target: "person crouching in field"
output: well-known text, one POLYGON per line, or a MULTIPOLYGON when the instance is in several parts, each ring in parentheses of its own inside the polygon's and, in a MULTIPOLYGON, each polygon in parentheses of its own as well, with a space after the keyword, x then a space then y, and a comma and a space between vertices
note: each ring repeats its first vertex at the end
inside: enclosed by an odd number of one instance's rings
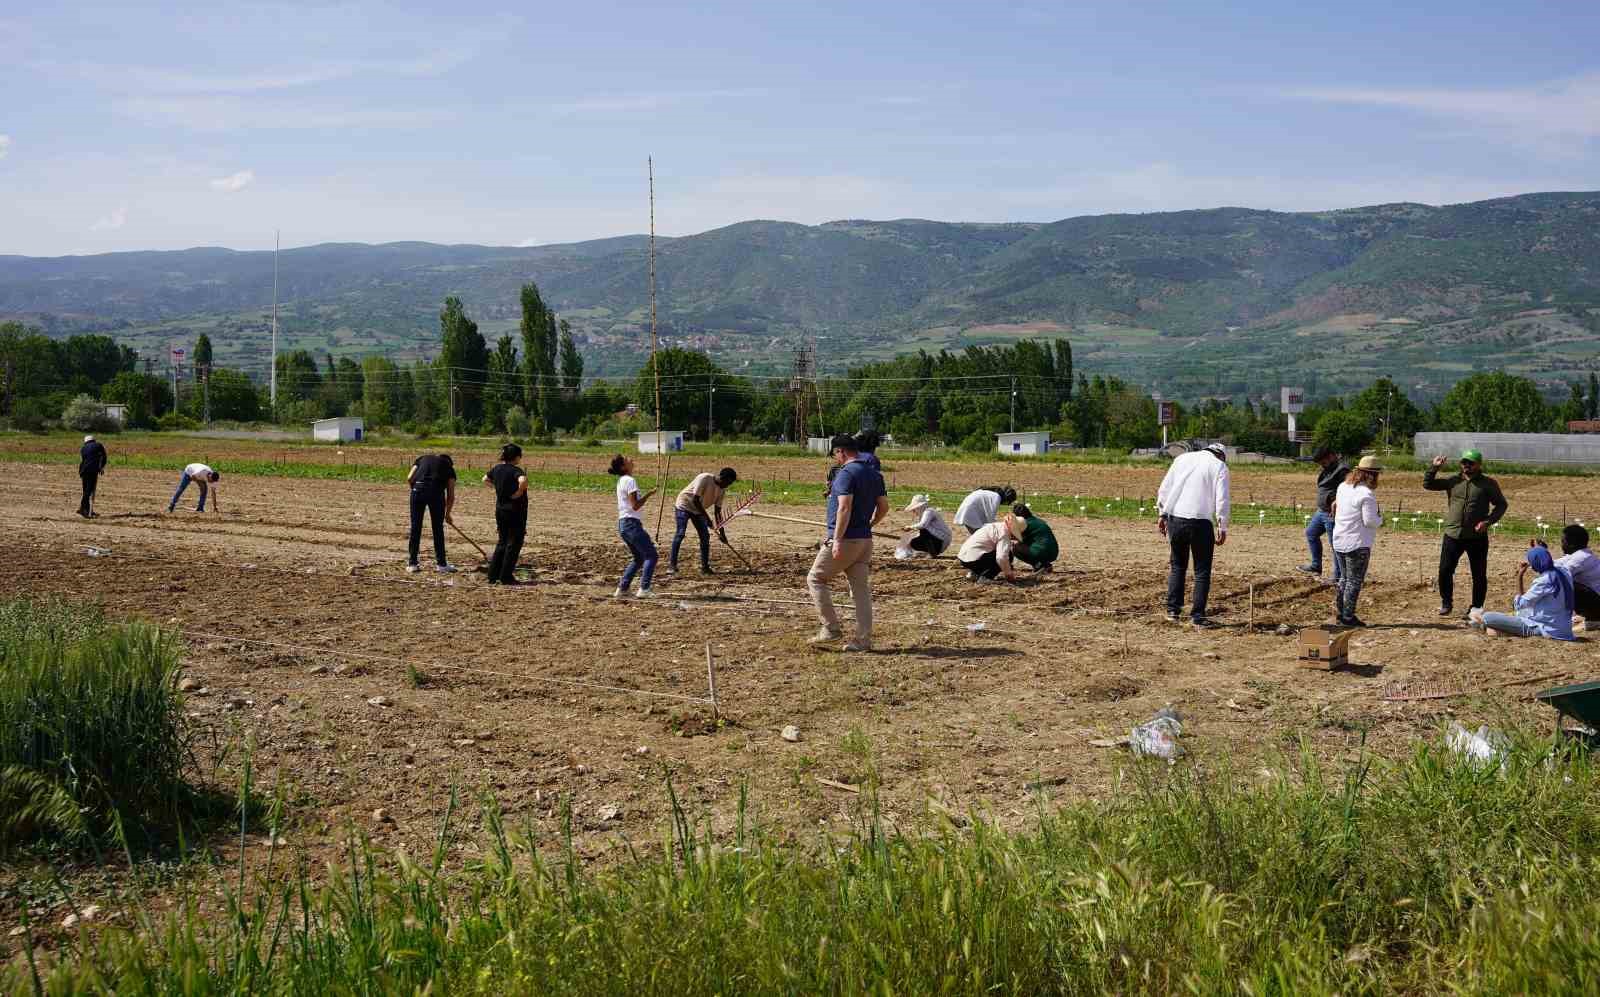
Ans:
POLYGON ((634 475, 634 461, 619 453, 612 458, 609 472, 618 477, 616 492, 618 515, 618 533, 633 558, 624 571, 612 598, 621 598, 627 594, 636 574, 640 578, 636 598, 652 598, 651 583, 658 560, 658 552, 642 521, 641 512, 655 491, 641 493, 634 475))
POLYGON ((447 453, 417 457, 408 473, 407 482, 410 487, 410 525, 407 573, 420 572, 419 552, 423 515, 427 513, 431 522, 437 573, 451 573, 458 570, 446 560, 444 523, 453 523, 452 515, 457 478, 452 459, 447 453))
POLYGON ((917 522, 905 527, 905 536, 896 547, 895 557, 901 560, 919 557, 937 557, 945 551, 953 539, 953 531, 936 507, 932 506, 927 495, 919 494, 914 496, 904 511, 917 515, 917 522))
POLYGON ((965 541, 958 553, 958 560, 968 571, 969 580, 982 584, 992 583, 1001 576, 1010 581, 1016 577, 1013 561, 1015 546, 1022 535, 1023 527, 1020 517, 1008 514, 1002 520, 984 525, 965 541))
POLYGON ((523 451, 516 443, 508 443, 501 449, 500 460, 484 477, 483 481, 494 489, 496 497, 496 521, 498 540, 489 564, 488 584, 517 585, 514 573, 525 539, 528 513, 527 478, 521 464, 523 451))
POLYGON ((1356 606, 1367 572, 1377 529, 1383 522, 1374 491, 1382 468, 1375 457, 1366 456, 1336 489, 1331 508, 1333 519, 1331 543, 1335 565, 1335 610, 1338 625, 1349 627, 1363 627, 1367 625, 1356 616, 1356 606))
POLYGON ((1007 486, 989 486, 975 490, 968 494, 959 505, 955 514, 955 522, 966 529, 969 536, 986 525, 994 521, 1002 503, 1009 505, 1016 500, 1015 490, 1007 486))
POLYGON ((1574 613, 1588 623, 1600 622, 1600 558, 1588 549, 1589 535, 1583 525, 1569 524, 1562 530, 1561 545, 1564 556, 1556 560, 1557 565, 1567 570, 1574 584, 1574 613))
POLYGON ((196 462, 186 466, 182 472, 178 486, 169 504, 168 513, 174 512, 177 502, 192 481, 199 487, 199 499, 196 511, 204 513, 208 492, 212 499, 212 508, 215 513, 220 513, 217 483, 220 479, 220 473, 203 463, 196 462))
MULTIPOLYGON (((702 473, 691 479, 675 500, 675 530, 669 556, 668 575, 676 574, 680 549, 689 525, 693 524, 699 537, 701 574, 714 574, 710 561, 710 532, 722 518, 721 503, 727 489, 738 480, 737 472, 732 467, 723 467, 718 474, 702 473)), ((726 542, 725 532, 717 527, 718 537, 726 542)))
POLYGON ((1565 568, 1556 565, 1548 549, 1535 543, 1525 554, 1525 563, 1518 568, 1518 586, 1520 594, 1513 601, 1514 615, 1496 612, 1484 612, 1481 617, 1470 621, 1473 626, 1486 632, 1518 636, 1542 636, 1558 640, 1573 641, 1572 618, 1574 607, 1574 588, 1571 576, 1565 568), (1536 576, 1524 593, 1527 571, 1531 566, 1536 576))
POLYGON ((1018 543, 1012 549, 1013 558, 1030 565, 1034 573, 1047 573, 1053 570, 1053 563, 1059 558, 1059 546, 1049 525, 1042 519, 1034 515, 1025 503, 1017 503, 1012 506, 1012 514, 1023 524, 1018 543))

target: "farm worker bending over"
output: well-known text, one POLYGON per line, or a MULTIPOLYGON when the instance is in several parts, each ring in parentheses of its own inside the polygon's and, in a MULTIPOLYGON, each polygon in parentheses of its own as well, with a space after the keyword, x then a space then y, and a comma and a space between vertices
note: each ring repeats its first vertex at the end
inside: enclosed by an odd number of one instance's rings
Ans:
POLYGON ((1214 627, 1206 614, 1214 547, 1225 545, 1230 513, 1229 477, 1225 448, 1220 444, 1212 444, 1202 450, 1183 454, 1174 459, 1157 493, 1158 530, 1170 543, 1170 563, 1166 599, 1166 619, 1176 623, 1181 617, 1186 573, 1191 555, 1195 564, 1191 622, 1196 627, 1214 627))
POLYGON ((169 504, 168 513, 173 512, 179 499, 192 481, 196 483, 199 489, 199 497, 197 511, 204 513, 208 490, 212 498, 213 512, 220 512, 218 489, 217 483, 220 479, 220 473, 203 463, 191 463, 184 468, 177 488, 169 504))
POLYGON ((1467 555, 1472 581, 1472 609, 1482 609, 1487 594, 1487 563, 1490 527, 1504 516, 1508 504, 1497 482, 1483 473, 1481 452, 1468 448, 1460 456, 1460 474, 1441 479, 1437 475, 1447 458, 1437 455, 1424 475, 1423 486, 1426 490, 1446 491, 1448 502, 1440 553, 1438 584, 1441 600, 1440 616, 1450 616, 1453 611, 1453 576, 1463 553, 1467 555))
POLYGON ((905 528, 906 534, 895 549, 895 557, 901 560, 918 557, 937 557, 947 549, 953 538, 953 532, 936 507, 932 506, 927 495, 919 494, 914 496, 904 511, 919 515, 917 522, 905 528))
POLYGON ((1534 544, 1525 554, 1525 563, 1518 569, 1518 588, 1522 590, 1528 567, 1537 574, 1532 584, 1514 599, 1515 615, 1487 611, 1471 624, 1490 633, 1500 633, 1516 636, 1539 636, 1568 641, 1575 640, 1572 628, 1572 617, 1574 606, 1574 585, 1568 570, 1556 565, 1547 548, 1534 544))
POLYGON ((1335 565, 1335 610, 1338 624, 1348 627, 1363 627, 1367 625, 1357 617, 1355 610, 1368 568, 1377 529, 1383 522, 1374 491, 1382 468, 1375 456, 1365 456, 1338 487, 1333 505, 1334 523, 1330 542, 1335 565))
POLYGON ((1013 558, 1032 566, 1034 573, 1046 573, 1053 570, 1053 563, 1059 556, 1059 547, 1052 530, 1046 522, 1033 514, 1026 504, 1018 503, 1012 506, 1012 514, 1022 525, 1019 543, 1013 548, 1013 558))
POLYGON ((619 477, 616 491, 618 510, 618 532, 633 558, 624 571, 613 597, 620 598, 626 595, 636 573, 640 579, 636 598, 651 598, 653 594, 651 590, 652 577, 658 561, 658 552, 649 533, 644 526, 640 513, 655 491, 641 492, 634 476, 634 462, 619 453, 611 460, 610 473, 619 477))
POLYGON ((1015 580, 1013 561, 1016 543, 1022 537, 1023 527, 1021 519, 1014 515, 1008 515, 1000 521, 987 524, 975 532, 964 543, 958 553, 958 559, 968 571, 969 580, 983 584, 991 583, 1002 574, 1007 580, 1015 580))
POLYGON ((1600 621, 1600 558, 1588 549, 1589 535, 1583 525, 1569 524, 1562 531, 1561 544, 1564 556, 1556 560, 1556 564, 1568 571, 1574 583, 1574 613, 1588 621, 1600 621))
POLYGON ((521 466, 522 450, 517 444, 509 443, 502 447, 500 461, 484 476, 483 481, 493 487, 496 497, 496 521, 498 540, 489 564, 488 584, 518 585, 514 573, 525 538, 528 512, 527 477, 521 466))
MULTIPOLYGON (((1350 473, 1350 467, 1330 447, 1318 447, 1312 458, 1320 467, 1316 485, 1316 513, 1311 517, 1305 530, 1305 534, 1311 561, 1297 570, 1313 575, 1320 575, 1322 570, 1322 548, 1321 537, 1325 533, 1332 535, 1334 524, 1332 508, 1336 491, 1350 473)), ((1339 581, 1341 568, 1335 556, 1334 561, 1334 583, 1339 581)))
POLYGON ((1009 504, 1015 502, 1016 494, 1013 488, 1000 486, 989 486, 969 493, 959 505, 955 515, 955 522, 965 528, 970 535, 994 520, 1002 503, 1009 504))
POLYGON ((847 576, 854 606, 856 629, 854 638, 844 645, 845 652, 870 652, 873 614, 870 586, 870 560, 872 552, 872 528, 889 514, 889 505, 881 474, 871 462, 862 459, 856 439, 844 433, 832 439, 832 454, 840 469, 833 481, 827 505, 828 539, 823 542, 808 574, 808 588, 822 625, 812 644, 826 643, 843 637, 828 584, 841 573, 847 576))
POLYGON ((407 476, 410 493, 410 526, 407 573, 415 573, 421 570, 418 561, 423 516, 425 511, 430 516, 437 573, 451 573, 458 570, 446 560, 444 523, 451 523, 457 477, 452 458, 448 454, 422 455, 415 460, 407 476))
MULTIPOLYGON (((709 534, 713 521, 707 510, 713 510, 717 520, 721 520, 721 502, 727 488, 739 479, 736 472, 732 467, 724 467, 716 476, 706 472, 695 476, 678 495, 675 502, 675 531, 670 553, 668 574, 675 574, 681 545, 689 524, 693 523, 699 536, 701 571, 704 575, 713 573, 709 558, 710 545, 709 534)), ((718 536, 726 542, 725 531, 718 529, 718 536)))
POLYGON ((90 434, 84 438, 80 454, 80 464, 79 471, 82 487, 82 495, 78 512, 81 517, 88 518, 98 515, 92 510, 92 502, 96 491, 98 477, 104 472, 108 459, 105 447, 90 434))

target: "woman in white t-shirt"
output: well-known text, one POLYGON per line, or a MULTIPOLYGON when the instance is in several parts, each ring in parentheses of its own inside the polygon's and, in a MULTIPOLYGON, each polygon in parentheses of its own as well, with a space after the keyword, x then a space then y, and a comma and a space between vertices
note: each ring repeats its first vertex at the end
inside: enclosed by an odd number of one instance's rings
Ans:
POLYGON ((908 559, 922 556, 937 557, 947 549, 953 538, 953 531, 936 507, 932 506, 927 495, 919 494, 914 496, 904 511, 919 515, 917 523, 906 527, 906 535, 897 546, 895 553, 896 559, 908 559))
POLYGON ((1332 547, 1339 577, 1335 585, 1335 608, 1338 624, 1349 627, 1363 627, 1367 625, 1356 616, 1356 606, 1370 561, 1371 550, 1382 519, 1374 492, 1382 469, 1375 456, 1363 457, 1336 491, 1333 506, 1334 521, 1332 547))
POLYGON ((634 465, 631 459, 619 454, 612 458, 609 471, 619 478, 616 489, 619 534, 632 555, 632 560, 625 569, 613 597, 620 598, 626 595, 636 574, 640 577, 636 598, 652 598, 651 584, 658 557, 658 552, 639 514, 655 491, 641 493, 637 481, 633 476, 634 465))

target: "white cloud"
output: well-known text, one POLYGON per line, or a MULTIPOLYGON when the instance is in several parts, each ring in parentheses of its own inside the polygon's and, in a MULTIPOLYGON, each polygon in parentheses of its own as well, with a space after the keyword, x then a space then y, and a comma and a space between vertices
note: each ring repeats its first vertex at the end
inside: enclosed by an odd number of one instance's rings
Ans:
POLYGON ((11 136, 5 134, 0 134, 0 159, 4 159, 9 153, 12 142, 11 136))
POLYGON ((208 183, 213 190, 226 193, 236 192, 253 183, 255 176, 253 170, 245 169, 224 177, 213 179, 208 183))
POLYGON ((513 244, 518 248, 529 248, 538 246, 543 244, 542 241, 534 237, 529 237, 513 244))
POLYGON ((121 229, 126 224, 127 209, 126 205, 120 205, 109 214, 98 219, 90 226, 90 231, 113 231, 121 229))
POLYGON ((247 129, 293 130, 297 129, 396 128, 415 128, 437 123, 448 116, 443 111, 415 108, 395 109, 357 106, 311 101, 273 100, 250 100, 228 95, 137 97, 117 102, 114 106, 125 115, 151 124, 174 125, 197 131, 231 131, 247 129))
POLYGON ((1450 88, 1365 88, 1361 87, 1293 88, 1279 91, 1279 96, 1294 99, 1401 109, 1461 121, 1498 132, 1548 139, 1591 139, 1600 137, 1600 71, 1526 87, 1472 89, 1450 88))

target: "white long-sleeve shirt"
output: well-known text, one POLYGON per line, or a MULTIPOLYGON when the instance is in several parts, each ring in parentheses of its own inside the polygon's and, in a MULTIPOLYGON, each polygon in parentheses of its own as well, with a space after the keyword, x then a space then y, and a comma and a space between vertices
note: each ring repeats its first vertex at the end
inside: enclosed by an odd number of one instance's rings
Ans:
POLYGON ((1159 488, 1156 503, 1158 513, 1170 517, 1213 521, 1220 532, 1228 530, 1230 511, 1229 471, 1226 463, 1210 452, 1202 450, 1181 455, 1174 460, 1159 488))
POLYGON ((1000 504, 1000 495, 994 491, 986 488, 976 490, 970 493, 962 500, 955 513, 955 522, 974 532, 994 520, 1000 504))
POLYGON ((1374 493, 1369 486, 1344 483, 1337 488, 1334 501, 1335 517, 1332 541, 1333 549, 1343 554, 1374 546, 1377 529, 1383 522, 1374 493))

